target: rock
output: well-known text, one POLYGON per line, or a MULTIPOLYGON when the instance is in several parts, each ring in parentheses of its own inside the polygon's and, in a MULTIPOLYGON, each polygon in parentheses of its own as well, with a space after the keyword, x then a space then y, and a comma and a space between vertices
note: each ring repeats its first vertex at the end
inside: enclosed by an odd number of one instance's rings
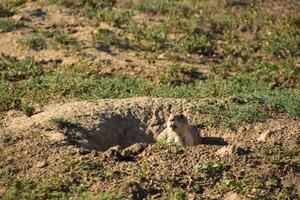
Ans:
POLYGON ((135 156, 139 154, 145 149, 146 145, 142 143, 136 143, 123 150, 122 155, 125 156, 135 156))
POLYGON ((89 149, 80 148, 78 151, 79 154, 82 155, 86 155, 91 153, 93 151, 89 149))
POLYGON ((234 154, 236 150, 236 146, 234 145, 230 145, 223 147, 216 152, 215 154, 221 157, 226 157, 224 156, 232 155, 234 154))
POLYGON ((238 193, 232 192, 228 192, 226 195, 225 193, 224 200, 244 200, 244 198, 240 195, 238 193))
POLYGON ((46 132, 45 135, 51 140, 55 142, 61 142, 67 139, 66 138, 66 137, 63 133, 55 131, 50 131, 52 132, 46 132))
POLYGON ((157 59, 160 60, 164 60, 165 59, 165 55, 163 54, 161 54, 157 56, 157 59))
POLYGON ((121 152, 121 147, 118 145, 115 146, 110 148, 105 152, 105 157, 113 160, 118 161, 122 160, 123 155, 122 157, 121 152))
POLYGON ((48 162, 46 161, 39 161, 36 165, 37 168, 43 168, 47 166, 48 166, 48 162))
POLYGON ((34 10, 32 10, 29 15, 31 16, 40 17, 46 15, 46 12, 40 8, 34 10))
POLYGON ((266 142, 271 135, 276 131, 275 129, 272 129, 268 130, 262 133, 257 139, 257 141, 262 142, 266 142))

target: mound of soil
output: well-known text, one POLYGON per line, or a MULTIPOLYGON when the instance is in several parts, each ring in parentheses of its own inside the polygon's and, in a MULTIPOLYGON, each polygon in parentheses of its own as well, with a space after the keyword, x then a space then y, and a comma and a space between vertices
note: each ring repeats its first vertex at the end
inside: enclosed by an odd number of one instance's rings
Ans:
MULTIPOLYGON (((23 167, 11 172, 17 177, 40 181, 48 177, 60 174, 71 179, 82 179, 86 181, 88 189, 95 194, 108 191, 122 192, 136 199, 149 198, 161 198, 170 193, 177 192, 171 188, 182 188, 185 192, 186 198, 191 199, 206 198, 226 198, 232 195, 236 197, 240 195, 232 192, 238 190, 231 187, 221 189, 215 185, 225 178, 223 172, 232 173, 235 181, 242 179, 246 176, 247 172, 253 170, 257 173, 257 180, 274 176, 280 181, 281 186, 272 190, 281 192, 285 180, 295 186, 292 192, 299 192, 299 163, 289 162, 283 167, 269 162, 272 153, 261 155, 265 148, 279 146, 283 148, 299 148, 299 140, 300 120, 289 117, 284 114, 275 116, 262 123, 241 125, 236 131, 210 127, 203 125, 204 117, 196 108, 201 103, 207 103, 211 100, 164 99, 142 98, 134 98, 132 99, 108 100, 72 102, 50 105, 45 107, 38 113, 30 117, 16 111, 9 111, 3 119, 3 130, 2 135, 7 139, 0 141, 1 159, 1 167, 5 169, 18 165, 23 167), (175 111, 184 113, 192 124, 200 125, 204 144, 193 147, 168 147, 155 144, 154 137, 164 129, 163 112, 170 108, 175 111), (66 171, 61 171, 67 164, 65 159, 73 159, 80 163, 84 161, 95 162, 97 167, 82 172, 83 169, 68 167, 66 171), (213 176, 202 164, 208 165, 215 170, 213 176), (106 172, 98 177, 92 175, 93 170, 106 172), (194 170, 200 163, 202 171, 194 170), (217 165, 211 165, 208 163, 220 163, 217 165), (221 166, 220 168, 214 169, 214 166, 221 166)), ((249 199, 254 196, 243 191, 249 199)))

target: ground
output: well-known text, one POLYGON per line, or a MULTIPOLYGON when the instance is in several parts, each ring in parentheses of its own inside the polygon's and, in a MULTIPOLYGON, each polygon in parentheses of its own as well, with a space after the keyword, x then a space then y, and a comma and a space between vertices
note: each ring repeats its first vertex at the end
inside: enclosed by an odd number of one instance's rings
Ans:
POLYGON ((204 1, 128 0, 124 1, 70 0, 33 1, 25 0, 0 1, 0 165, 0 199, 300 199, 300 119, 300 59, 300 5, 297 0, 273 1, 214 0, 204 1), (197 125, 201 132, 203 144, 193 147, 168 146, 155 142, 155 137, 164 127, 163 113, 169 109, 184 113, 192 124, 197 125))

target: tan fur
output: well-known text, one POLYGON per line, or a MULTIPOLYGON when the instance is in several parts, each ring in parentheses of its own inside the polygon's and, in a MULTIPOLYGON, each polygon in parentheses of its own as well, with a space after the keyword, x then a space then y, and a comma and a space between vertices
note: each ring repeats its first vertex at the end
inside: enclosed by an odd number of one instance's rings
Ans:
POLYGON ((171 113, 171 114, 167 113, 165 116, 166 124, 167 124, 167 128, 162 131, 157 137, 157 141, 161 141, 161 142, 165 141, 168 144, 173 144, 183 146, 193 146, 197 145, 201 143, 201 139, 198 128, 194 126, 188 124, 188 121, 186 117, 182 114, 171 113))

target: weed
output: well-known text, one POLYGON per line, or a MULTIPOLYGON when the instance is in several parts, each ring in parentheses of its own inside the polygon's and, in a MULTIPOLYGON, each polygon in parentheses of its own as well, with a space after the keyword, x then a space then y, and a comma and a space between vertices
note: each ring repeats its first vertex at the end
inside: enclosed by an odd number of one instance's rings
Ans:
POLYGON ((162 199, 178 200, 184 200, 186 197, 186 195, 183 189, 174 187, 173 186, 168 184, 167 186, 166 184, 165 191, 166 193, 164 198, 162 199))
POLYGON ((31 106, 24 103, 22 104, 21 105, 21 110, 29 117, 33 115, 35 111, 35 108, 31 106))
POLYGON ((185 83, 186 83, 193 80, 194 76, 198 74, 197 73, 196 69, 186 66, 180 63, 175 63, 173 64, 172 64, 168 67, 166 72, 165 75, 166 82, 170 82, 174 84, 185 83))
POLYGON ((134 4, 134 7, 139 10, 144 12, 156 14, 185 14, 187 15, 192 13, 193 11, 193 7, 190 5, 183 2, 176 1, 156 0, 146 0, 146 1, 139 3, 134 4))
POLYGON ((16 141, 14 139, 11 135, 7 134, 0 134, 0 139, 4 144, 11 145, 15 144, 16 141))
POLYGON ((2 80, 13 81, 19 81, 21 80, 33 78, 43 75, 43 72, 42 67, 37 64, 33 59, 29 58, 22 60, 18 60, 14 57, 7 56, 3 55, 0 55, 0 60, 1 78, 2 80))
POLYGON ((104 192, 106 193, 102 193, 96 196, 98 197, 95 199, 100 200, 125 200, 129 199, 127 198, 121 193, 117 193, 117 194, 110 192, 104 192))
POLYGON ((50 119, 51 122, 56 125, 63 126, 65 124, 69 123, 69 121, 63 117, 54 117, 50 119))
POLYGON ((24 25, 24 24, 20 22, 16 23, 12 20, 8 19, 0 19, 0 30, 2 30, 2 32, 10 32, 20 27, 23 27, 24 25))
POLYGON ((168 36, 167 31, 168 31, 166 26, 164 23, 158 24, 148 24, 144 22, 141 23, 133 22, 129 24, 128 32, 131 36, 127 38, 127 39, 131 45, 137 48, 142 49, 146 51, 151 51, 153 52, 161 50, 166 48, 168 43, 168 36))
POLYGON ((104 29, 100 28, 96 30, 94 35, 95 37, 95 42, 99 43, 104 46, 106 47, 110 47, 109 46, 118 44, 118 39, 115 34, 111 31, 107 29, 104 29))
POLYGON ((296 53, 298 52, 298 48, 300 43, 300 39, 299 35, 297 36, 287 36, 281 35, 271 34, 267 36, 266 35, 265 44, 265 48, 272 54, 276 56, 285 57, 292 56, 296 53))
POLYGON ((225 166, 221 164, 208 162, 203 164, 197 163, 194 168, 195 168, 195 172, 200 173, 204 173, 211 177, 216 176, 220 176, 223 172, 228 170, 228 167, 225 166))
POLYGON ((221 104, 217 104, 213 105, 202 105, 198 107, 199 112, 204 113, 202 114, 207 114, 208 116, 207 124, 211 126, 218 126, 230 128, 233 128, 239 125, 243 122, 249 123, 260 122, 264 121, 265 120, 267 116, 263 111, 259 109, 257 105, 252 104, 246 105, 234 105, 225 106, 221 104))
POLYGON ((11 8, 12 7, 14 8, 22 5, 27 2, 25 1, 27 0, 11 0, 9 4, 11 8))
POLYGON ((23 39, 19 39, 18 42, 19 44, 27 46, 32 49, 36 51, 39 51, 47 48, 47 44, 45 40, 40 36, 36 34, 34 34, 28 37, 23 39))
POLYGON ((15 12, 13 11, 7 6, 2 3, 0 3, 0 17, 9 17, 13 15, 14 15, 15 12))
POLYGON ((116 4, 116 0, 105 0, 98 2, 100 1, 94 0, 52 0, 49 2, 54 3, 55 3, 63 6, 72 8, 81 7, 95 7, 98 9, 102 9, 108 7, 112 7, 116 4))
POLYGON ((200 34, 194 34, 192 37, 188 37, 182 42, 181 46, 190 53, 193 53, 202 55, 207 56, 211 55, 213 51, 212 48, 213 47, 212 42, 206 35, 200 34))
POLYGON ((120 11, 116 9, 109 9, 108 8, 101 10, 102 11, 97 14, 97 19, 99 19, 101 21, 107 22, 113 26, 120 28, 123 28, 128 26, 132 19, 133 13, 129 11, 120 11))
POLYGON ((55 41, 64 45, 75 45, 77 42, 77 40, 73 37, 67 34, 59 32, 56 32, 53 37, 55 41))

